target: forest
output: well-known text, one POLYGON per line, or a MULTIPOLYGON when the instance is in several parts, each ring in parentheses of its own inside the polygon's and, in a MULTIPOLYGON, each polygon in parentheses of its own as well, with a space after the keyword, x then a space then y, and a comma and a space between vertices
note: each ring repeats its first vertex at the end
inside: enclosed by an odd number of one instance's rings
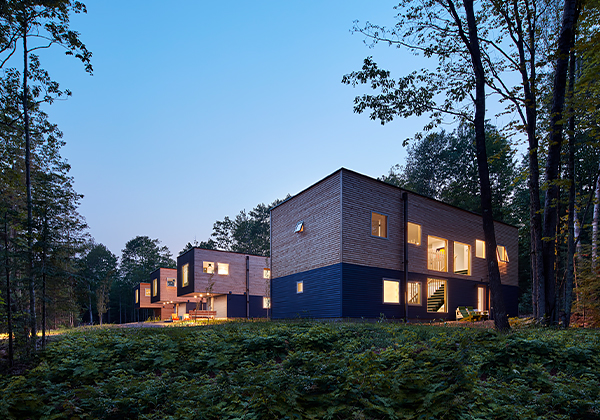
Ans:
MULTIPOLYGON (((600 154, 598 139, 600 52, 600 2, 596 0, 480 0, 426 0, 419 2, 401 0, 395 10, 397 25, 390 27, 356 21, 353 30, 373 46, 381 44, 418 54, 433 63, 396 79, 368 56, 361 69, 343 76, 343 84, 372 90, 356 97, 353 110, 385 125, 399 118, 426 115, 429 121, 421 132, 406 141, 408 158, 379 179, 483 215, 487 255, 495 255, 494 218, 519 227, 520 311, 547 327, 597 326, 600 321, 598 269, 598 225, 600 217, 600 154), (503 127, 490 123, 496 115, 486 115, 486 102, 500 102, 503 127), (441 129, 448 122, 453 128, 441 129)), ((140 235, 129 240, 118 255, 90 237, 84 217, 78 211, 83 196, 74 190, 69 164, 60 154, 65 143, 60 130, 47 113, 54 101, 69 97, 71 92, 54 81, 37 54, 38 49, 65 53, 82 64, 82 71, 92 74, 92 55, 76 31, 70 29, 70 16, 87 11, 80 1, 31 2, 14 0, 0 3, 0 273, 0 332, 6 335, 8 364, 27 359, 46 346, 48 330, 86 324, 123 323, 146 319, 147 313, 133 311, 132 287, 159 266, 172 267, 176 264, 169 250, 156 238, 140 235)), ((187 243, 181 253, 195 246, 269 256, 269 209, 281 199, 215 222, 212 235, 204 241, 187 243)), ((488 266, 493 305, 499 315, 502 310, 497 263, 490 257, 488 266)), ((510 330, 506 317, 496 316, 498 330, 510 330)))

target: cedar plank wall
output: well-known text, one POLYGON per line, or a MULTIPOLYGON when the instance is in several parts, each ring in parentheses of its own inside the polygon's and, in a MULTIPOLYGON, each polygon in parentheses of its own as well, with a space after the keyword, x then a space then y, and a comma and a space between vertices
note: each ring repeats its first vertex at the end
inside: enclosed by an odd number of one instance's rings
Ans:
MULTIPOLYGON (((342 261, 346 263, 398 270, 402 270, 403 250, 403 203, 401 199, 402 190, 365 176, 342 168, 343 180, 343 218, 342 261), (372 236, 370 228, 372 211, 388 215, 388 240, 372 236)), ((487 267, 484 259, 475 258, 475 239, 484 240, 481 216, 413 193, 408 192, 408 221, 421 225, 421 246, 408 244, 409 272, 425 274, 433 278, 437 277, 446 278, 451 277, 476 281, 487 280, 487 267), (427 268, 427 239, 428 235, 448 240, 448 272, 433 271, 427 268), (471 276, 461 275, 453 272, 454 241, 471 245, 471 276)), ((498 262, 503 284, 518 286, 518 228, 495 221, 497 243, 506 246, 510 263, 498 262)))
POLYGON ((199 248, 195 248, 190 252, 194 252, 194 270, 190 274, 190 282, 193 278, 194 284, 194 293, 206 293, 211 274, 203 273, 203 261, 213 262, 215 268, 215 272, 210 282, 214 282, 212 294, 227 294, 230 292, 234 294, 244 294, 246 290, 246 256, 249 256, 250 295, 255 295, 266 296, 269 279, 263 279, 263 269, 269 267, 268 258, 260 256, 213 250, 208 250, 199 248), (218 274, 218 263, 229 263, 229 275, 224 275, 218 274))
POLYGON ((341 222, 340 171, 320 181, 272 210, 271 215, 271 241, 273 278, 281 277, 339 263, 341 262, 341 222), (303 219, 304 223, 304 232, 294 233, 296 224, 303 219))
POLYGON ((159 308, 163 305, 159 303, 151 303, 151 294, 148 296, 145 295, 145 290, 147 289, 151 291, 151 283, 141 283, 134 288, 140 291, 140 299, 139 303, 135 305, 135 308, 159 308))
POLYGON ((343 183, 342 195, 343 199, 342 220, 343 229, 342 246, 342 262, 347 263, 396 270, 403 270, 403 247, 404 235, 402 227, 403 221, 403 203, 400 190, 364 176, 342 169, 341 171, 343 183), (382 238, 371 235, 371 212, 374 212, 388 216, 388 238, 382 238))
MULTIPOLYGON (((160 268, 159 271, 160 275, 159 284, 159 296, 161 302, 184 302, 188 299, 178 298, 177 293, 177 287, 167 287, 167 278, 172 278, 177 279, 177 269, 164 268, 160 268)), ((174 284, 177 284, 176 280, 174 284)))

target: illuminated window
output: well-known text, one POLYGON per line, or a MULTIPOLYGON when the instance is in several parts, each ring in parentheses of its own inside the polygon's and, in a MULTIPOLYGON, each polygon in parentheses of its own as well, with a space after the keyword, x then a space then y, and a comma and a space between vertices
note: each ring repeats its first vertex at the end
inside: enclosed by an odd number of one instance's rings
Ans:
POLYGON ((498 261, 505 262, 505 263, 509 262, 509 260, 507 252, 506 247, 502 245, 497 245, 497 255, 498 261))
POLYGON ((176 279, 174 278, 168 278, 167 277, 166 282, 167 287, 176 287, 176 279))
POLYGON ((187 263, 182 266, 182 287, 185 287, 189 285, 189 263, 187 263))
POLYGON ((270 269, 266 268, 264 268, 263 271, 263 278, 266 279, 270 279, 271 275, 270 273, 270 269))
POLYGON ((371 225, 371 232, 372 236, 382 237, 383 238, 387 238, 387 216, 372 212, 371 225))
POLYGON ((214 263, 212 262, 208 262, 204 261, 203 264, 203 272, 206 273, 210 274, 214 273, 214 263))
POLYGON ((428 236, 428 269, 438 271, 447 272, 447 240, 431 236, 428 236))
POLYGON ((421 305, 421 283, 419 282, 408 282, 407 290, 408 296, 408 304, 411 305, 421 305))
POLYGON ((303 281, 297 281, 297 290, 296 288, 297 293, 303 293, 303 281))
POLYGON ((419 246, 421 243, 421 226, 417 224, 411 223, 409 222, 407 227, 408 233, 408 243, 410 243, 419 246))
POLYGON ((137 289, 136 288, 135 299, 136 304, 139 303, 139 290, 137 289))
POLYGON ((266 297, 263 297, 263 309, 269 309, 271 307, 271 303, 270 298, 266 297))
POLYGON ((459 242, 454 242, 454 273, 458 274, 469 275, 471 274, 471 261, 470 246, 459 242))
POLYGON ((478 287, 477 309, 477 310, 481 312, 485 310, 486 305, 485 304, 486 298, 485 288, 483 287, 478 287))
POLYGON ((229 273, 229 264, 223 263, 217 263, 218 265, 218 274, 221 275, 228 275, 229 273))
POLYGON ((476 249, 475 256, 478 258, 485 258, 485 242, 481 240, 476 240, 476 249))
POLYGON ((156 279, 153 279, 152 288, 152 297, 157 296, 158 279, 154 278, 156 279))
POLYGON ((304 231, 304 221, 299 221, 301 222, 298 222, 295 228, 295 233, 300 233, 304 231))
POLYGON ((400 298, 399 281, 383 280, 383 303, 400 303, 400 298))
POLYGON ((150 292, 150 288, 145 288, 145 296, 149 297, 151 296, 150 292))
POLYGON ((447 312, 447 304, 446 281, 437 279, 427 279, 427 312, 447 312))

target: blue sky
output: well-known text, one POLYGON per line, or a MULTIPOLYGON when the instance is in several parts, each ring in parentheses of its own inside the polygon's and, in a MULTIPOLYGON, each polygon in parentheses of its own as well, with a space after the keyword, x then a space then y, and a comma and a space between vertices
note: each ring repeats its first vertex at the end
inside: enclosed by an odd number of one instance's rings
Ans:
POLYGON ((56 102, 46 110, 64 134, 67 144, 62 153, 72 166, 76 190, 85 196, 79 211, 87 219, 92 237, 119 256, 127 240, 142 234, 158 239, 176 255, 188 241, 208 239, 214 222, 303 189, 343 166, 374 177, 387 173, 392 165, 404 162, 405 152, 401 141, 421 130, 424 119, 399 120, 384 126, 352 111, 353 97, 367 90, 341 85, 342 75, 361 68, 363 59, 370 55, 397 77, 421 66, 410 53, 381 45, 369 50, 360 35, 350 33, 354 21, 394 24, 394 1, 245 1, 211 2, 203 1, 95 0, 85 2, 89 13, 72 18, 72 25, 93 55, 94 76, 86 75, 81 64, 56 49, 42 55, 42 64, 57 81, 74 92, 70 99, 56 102))

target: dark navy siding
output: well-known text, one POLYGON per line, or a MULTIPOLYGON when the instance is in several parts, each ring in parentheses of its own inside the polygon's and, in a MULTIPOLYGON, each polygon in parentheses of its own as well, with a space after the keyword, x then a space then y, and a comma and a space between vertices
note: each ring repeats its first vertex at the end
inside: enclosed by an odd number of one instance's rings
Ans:
MULTIPOLYGON (((229 294, 227 297, 227 318, 246 318, 246 299, 245 295, 235 294, 229 294)), ((263 308, 263 296, 256 296, 250 295, 250 318, 267 318, 267 310, 263 308)))
POLYGON ((342 267, 343 281, 342 316, 353 318, 375 318, 380 317, 382 313, 387 318, 404 318, 403 293, 403 272, 394 270, 370 267, 343 263, 342 267), (383 304, 383 278, 394 280, 398 280, 401 284, 401 303, 397 304, 383 304))
POLYGON ((272 319, 305 317, 326 318, 338 318, 342 316, 342 263, 328 266, 287 276, 272 279, 272 319), (297 281, 303 281, 304 292, 299 294, 295 292, 297 281))

